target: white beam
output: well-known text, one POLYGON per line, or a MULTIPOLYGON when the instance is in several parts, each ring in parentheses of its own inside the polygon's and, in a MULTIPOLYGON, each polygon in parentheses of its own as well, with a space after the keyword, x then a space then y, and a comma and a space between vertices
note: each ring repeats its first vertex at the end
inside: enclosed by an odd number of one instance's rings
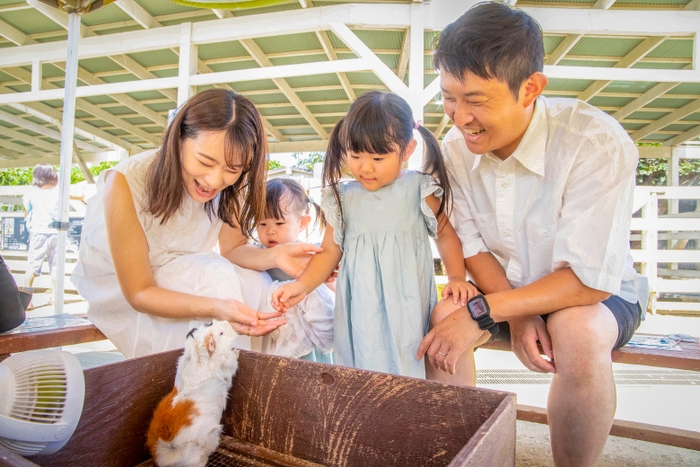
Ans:
POLYGON ((0 145, 6 148, 19 153, 19 155, 29 155, 41 157, 46 156, 46 152, 40 151, 35 148, 22 145, 8 141, 10 140, 0 138, 0 145))
POLYGON ((677 70, 655 69, 619 69, 608 67, 552 66, 544 65, 544 74, 551 78, 571 79, 621 81, 646 82, 653 82, 696 83, 700 82, 700 70, 677 70))
MULTIPOLYGON (((694 70, 700 70, 700 30, 694 35, 693 42, 693 47, 692 66, 694 70)), ((699 4, 698 8, 700 11, 700 2, 699 4)))
MULTIPOLYGON (((686 105, 658 120, 634 132, 630 136, 635 142, 687 116, 695 112, 700 111, 700 98, 686 105)), ((679 141, 687 132, 674 138, 673 140, 679 141)), ((684 142, 693 138, 688 138, 680 143, 684 142)), ((681 143, 671 144, 669 145, 677 145, 681 143)))
MULTIPOLYGON (((332 62, 339 59, 330 40, 326 31, 316 31, 316 35, 323 48, 326 55, 332 62)), ((337 76, 349 100, 353 103, 356 99, 356 95, 345 73, 337 73, 337 76)))
POLYGON ((149 14, 146 10, 133 0, 117 0, 116 5, 139 24, 146 29, 162 26, 159 22, 149 14))
POLYGON ((31 77, 30 80, 31 88, 30 88, 32 92, 37 92, 41 90, 42 72, 42 65, 40 61, 37 60, 32 63, 31 77))
POLYGON ((666 141, 662 143, 665 146, 677 146, 684 143, 696 138, 700 137, 700 125, 698 125, 677 136, 666 141))
POLYGON ((299 152, 319 152, 326 151, 328 144, 328 140, 311 140, 307 141, 292 141, 277 143, 269 143, 269 153, 273 154, 276 153, 299 152))
POLYGON ((408 64, 410 47, 410 30, 403 31, 404 32, 397 70, 397 75, 402 82, 405 77, 408 68, 408 64))
POLYGON ((566 55, 578 42, 583 36, 579 34, 567 34, 564 38, 556 47, 549 56, 545 60, 545 65, 557 65, 566 55))
MULTIPOLYGON (((60 157, 57 156, 53 157, 31 158, 23 158, 12 161, 0 161, 0 169, 11 168, 30 167, 38 164, 45 163, 53 165, 58 165, 60 161, 60 157)), ((85 162, 99 162, 118 161, 120 160, 118 151, 105 151, 107 152, 95 153, 89 153, 85 154, 85 162)))
MULTIPOLYGON (((0 119, 18 127, 27 129, 33 132, 60 142, 61 138, 61 133, 42 126, 15 115, 0 110, 0 119)), ((77 145, 82 145, 81 147, 90 151, 99 151, 99 148, 92 146, 85 142, 77 141, 77 145)), ((39 141, 38 137, 36 141, 39 141)))
MULTIPOLYGON (((291 103, 307 121, 312 128, 320 135, 322 139, 327 139, 328 135, 323 127, 309 110, 304 103, 296 94, 284 79, 273 79, 274 83, 291 103)), ((253 39, 249 39, 240 41, 243 46, 263 69, 269 69, 274 67, 270 60, 266 56, 253 39)), ((307 69, 310 64, 303 64, 307 69)), ((337 62, 326 62, 329 63, 339 63, 337 62)))
POLYGON ((191 84, 191 77, 197 74, 197 67, 198 63, 197 58, 198 50, 196 45, 192 44, 192 23, 181 23, 181 37, 179 53, 178 78, 178 98, 177 103, 178 107, 184 104, 188 99, 194 95, 195 89, 191 84))
MULTIPOLYGON (((637 98, 619 110, 612 114, 613 117, 619 121, 643 107, 653 100, 669 91, 679 85, 681 83, 661 83, 653 87, 637 98)), ((687 65, 682 69, 689 69, 691 65, 687 65)))
MULTIPOLYGON (((193 25, 193 43, 201 44, 329 29, 331 23, 357 24, 367 28, 404 29, 410 26, 410 5, 392 4, 344 4, 331 6, 229 18, 199 22, 193 25)), ((521 8, 536 19, 547 34, 638 35, 671 35, 678 36, 695 34, 700 23, 700 12, 692 11, 615 10, 585 10, 554 8, 529 8, 521 8)), ((174 48, 179 46, 180 33, 178 25, 161 27, 156 30, 142 30, 84 38, 80 45, 80 58, 98 57, 127 54, 142 51, 174 48)), ((37 57, 45 62, 64 61, 65 42, 59 41, 4 49, 0 59, 0 67, 29 64, 37 57)), ((433 3, 425 25, 426 29, 441 30, 471 6, 471 2, 455 4, 451 2, 433 3)), ((39 4, 39 0, 28 0, 39 4)))
POLYGON ((0 35, 16 45, 21 46, 38 43, 32 38, 3 21, 0 20, 0 35))
POLYGON ((597 0, 595 4, 594 4, 592 8, 595 9, 599 9, 606 10, 610 9, 613 4, 614 4, 616 0, 597 0))
MULTIPOLYGON (((639 44, 617 63, 612 68, 630 68, 645 56, 652 51, 668 38, 666 37, 649 37, 639 44)), ((607 86, 609 85, 611 81, 599 80, 593 83, 577 97, 583 101, 588 101, 607 86)))
POLYGON ((392 70, 381 61, 345 24, 339 23, 331 23, 331 28, 336 35, 347 44, 350 49, 357 55, 363 58, 369 62, 373 71, 384 83, 391 91, 410 99, 408 87, 394 74, 392 70))
POLYGON ((445 128, 450 121, 449 117, 445 114, 441 120, 437 128, 434 133, 435 139, 439 138, 442 134, 445 128))
POLYGON ((423 91, 422 94, 421 99, 423 106, 427 105, 437 94, 441 92, 440 83, 440 79, 438 75, 423 91))
MULTIPOLYGON (((40 12, 48 18, 68 31, 69 25, 69 17, 68 13, 43 3, 39 0, 26 0, 27 4, 31 6, 40 12)), ((84 25, 80 24, 80 37, 89 37, 97 35, 84 25)))
MULTIPOLYGON (((115 56, 109 56, 110 59, 124 68, 135 76, 142 80, 153 79, 158 79, 157 76, 149 71, 129 56, 125 55, 119 55, 115 56)), ((175 102, 177 102, 177 91, 174 89, 158 89, 159 92, 175 102)), ((163 28, 159 28, 158 32, 162 31, 163 28)), ((172 86, 175 88, 178 86, 172 86)))
POLYGON ((228 10, 222 9, 212 9, 212 12, 220 19, 231 18, 233 17, 232 13, 228 10))
POLYGON ((60 145, 48 142, 36 136, 31 136, 17 130, 0 125, 0 134, 15 140, 21 141, 46 150, 51 154, 59 154, 59 146, 60 145))

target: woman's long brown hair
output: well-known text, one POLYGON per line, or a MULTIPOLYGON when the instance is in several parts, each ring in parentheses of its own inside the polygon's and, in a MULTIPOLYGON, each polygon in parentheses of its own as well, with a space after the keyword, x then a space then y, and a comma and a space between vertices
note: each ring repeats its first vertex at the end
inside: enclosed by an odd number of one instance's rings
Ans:
POLYGON ((211 219, 214 215, 234 228, 238 227, 243 235, 250 238, 257 223, 263 217, 265 206, 265 185, 267 141, 261 117, 251 101, 245 97, 232 91, 223 89, 211 89, 195 95, 183 105, 165 130, 162 143, 157 156, 148 171, 146 181, 147 211, 164 223, 180 208, 185 192, 182 176, 181 149, 185 139, 194 138, 206 131, 226 131, 224 150, 226 163, 232 167, 238 164, 243 164, 242 174, 234 184, 222 190, 218 197, 218 204, 213 200, 205 203, 205 209, 211 219))

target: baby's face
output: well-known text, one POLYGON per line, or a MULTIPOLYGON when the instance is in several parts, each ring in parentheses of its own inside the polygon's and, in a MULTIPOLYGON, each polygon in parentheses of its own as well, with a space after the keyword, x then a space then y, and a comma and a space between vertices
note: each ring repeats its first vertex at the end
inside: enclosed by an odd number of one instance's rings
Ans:
POLYGON ((270 218, 264 219, 258 224, 257 229, 258 237, 261 243, 267 248, 271 248, 279 244, 283 244, 297 241, 300 234, 304 228, 302 221, 302 216, 285 212, 283 219, 270 218))

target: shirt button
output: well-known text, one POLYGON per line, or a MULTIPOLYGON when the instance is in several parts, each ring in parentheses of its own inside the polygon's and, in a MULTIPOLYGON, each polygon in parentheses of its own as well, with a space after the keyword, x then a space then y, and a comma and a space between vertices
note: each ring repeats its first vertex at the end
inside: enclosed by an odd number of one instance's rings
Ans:
POLYGON ((500 185, 504 188, 506 188, 508 186, 508 182, 504 182, 500 185))
POLYGON ((540 234, 544 237, 548 237, 549 235, 548 231, 544 231, 540 234))
POLYGON ((483 223, 484 222, 484 218, 483 217, 479 217, 478 220, 483 223))
POLYGON ((504 237, 510 237, 510 233, 506 231, 505 233, 504 231, 504 237))

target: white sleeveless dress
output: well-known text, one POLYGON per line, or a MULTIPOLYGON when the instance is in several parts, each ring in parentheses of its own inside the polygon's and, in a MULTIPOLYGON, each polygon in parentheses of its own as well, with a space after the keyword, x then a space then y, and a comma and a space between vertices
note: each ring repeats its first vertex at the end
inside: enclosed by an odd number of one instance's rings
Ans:
MULTIPOLYGON (((238 268, 213 250, 217 245, 222 223, 217 217, 210 220, 202 205, 186 194, 179 210, 164 224, 146 211, 145 175, 156 154, 157 149, 127 159, 111 169, 125 175, 135 204, 138 219, 147 238, 150 262, 157 285, 170 290, 201 296, 236 299, 255 309, 266 309, 266 304, 260 302, 266 299, 271 281, 267 274, 238 268), (245 281, 246 287, 241 288, 241 280, 245 281)), ((125 299, 118 283, 107 241, 103 208, 104 172, 97 180, 97 194, 88 201, 78 260, 72 279, 78 291, 89 303, 88 317, 115 345, 128 358, 183 347, 187 331, 205 322, 201 320, 178 320, 154 316, 134 310, 125 299)), ((250 339, 239 335, 238 347, 250 348, 250 339)))

